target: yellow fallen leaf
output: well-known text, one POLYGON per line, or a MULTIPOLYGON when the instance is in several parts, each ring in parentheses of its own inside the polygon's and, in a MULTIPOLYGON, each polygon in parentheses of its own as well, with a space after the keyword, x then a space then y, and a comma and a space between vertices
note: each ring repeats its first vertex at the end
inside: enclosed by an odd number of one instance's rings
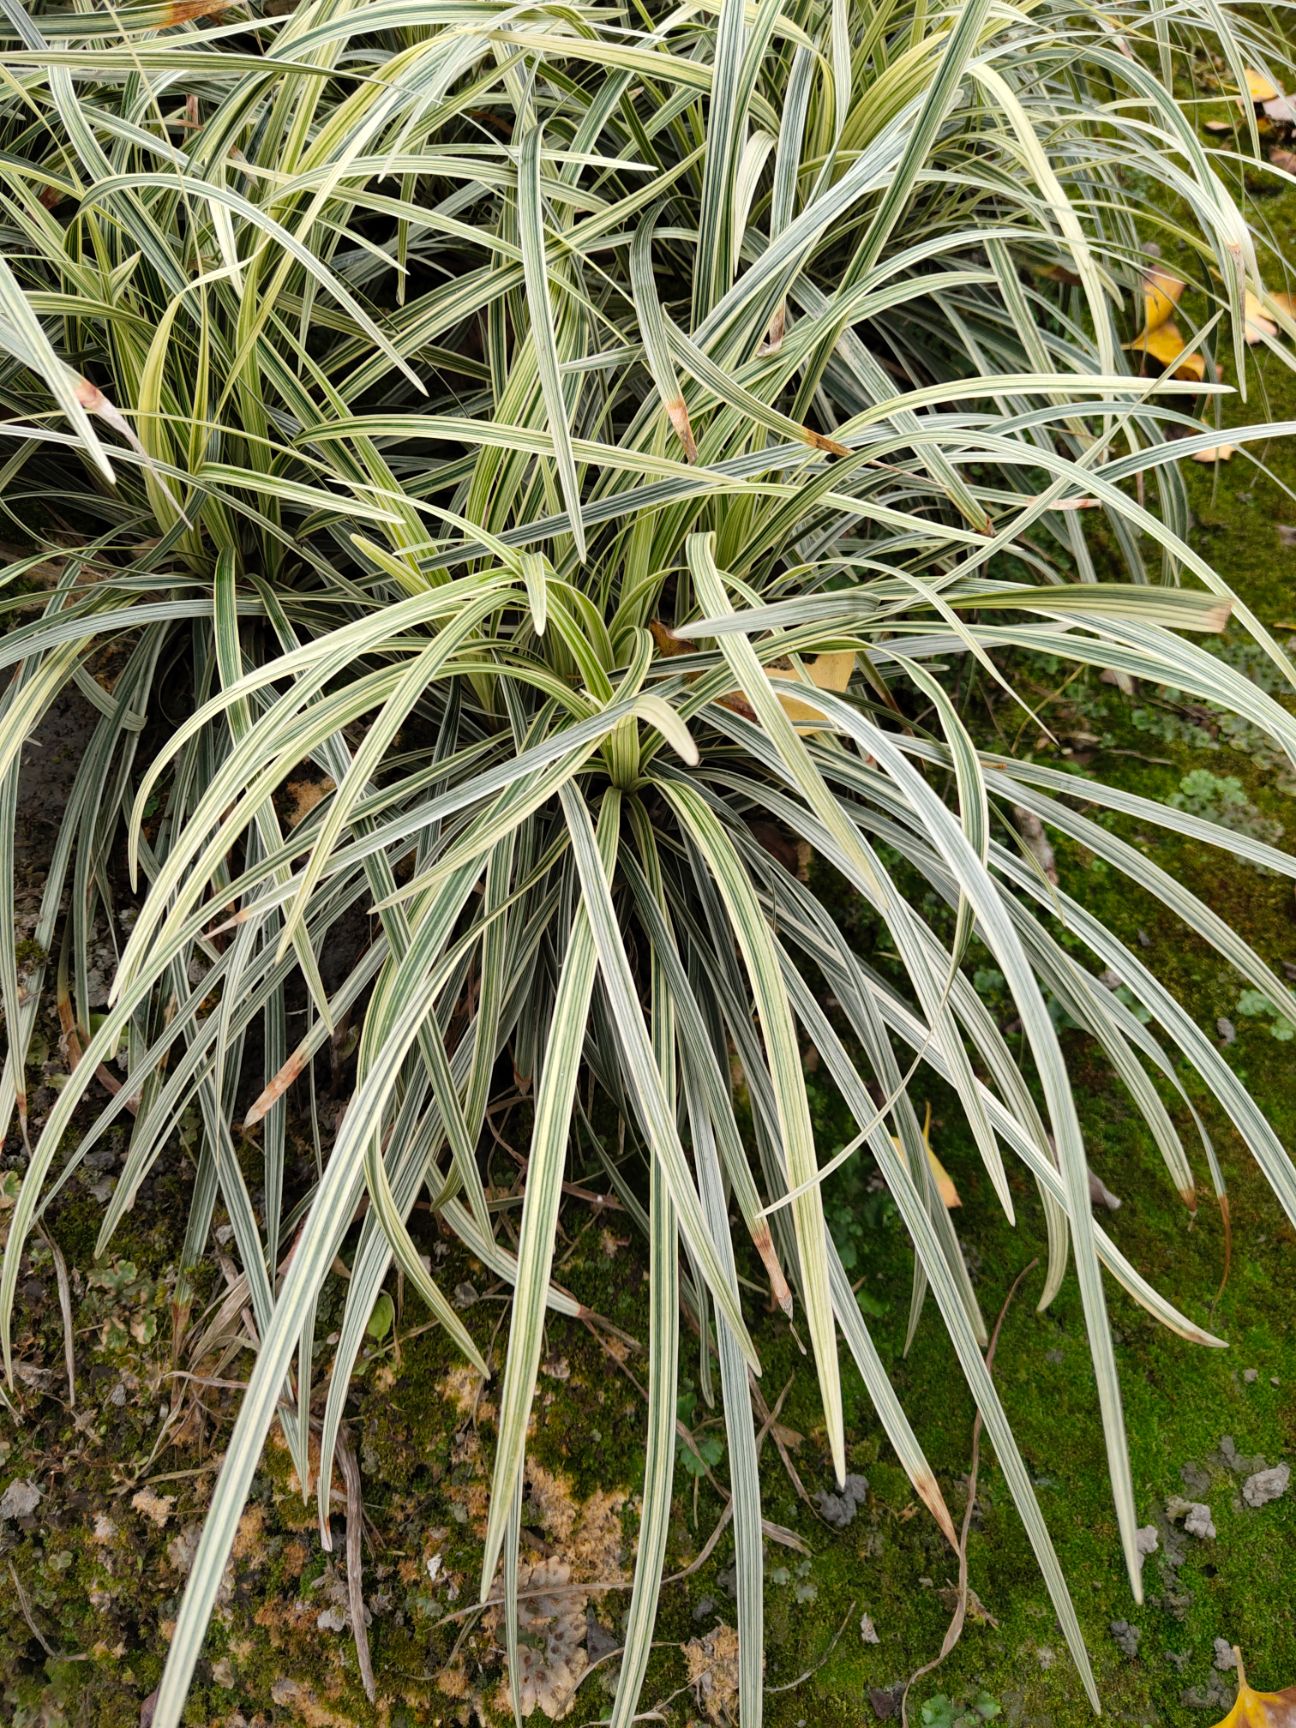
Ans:
MULTIPOLYGON (((805 669, 812 683, 819 689, 840 694, 846 691, 855 665, 854 651, 837 651, 819 655, 805 665, 805 669)), ((778 693, 780 703, 788 717, 795 723, 820 730, 824 729, 824 719, 818 708, 781 689, 778 693)), ((774 668, 767 668, 767 675, 773 680, 785 675, 774 668)))
POLYGON ((1145 315, 1143 334, 1145 336, 1167 322, 1172 316, 1185 288, 1184 281, 1161 269, 1153 267, 1145 274, 1143 287, 1145 315))
POLYGON ((1264 75, 1248 67, 1244 72, 1249 97, 1253 103, 1258 104, 1274 100, 1283 93, 1264 75))
POLYGON ((1231 460, 1236 448, 1233 445, 1225 443, 1193 453, 1192 460, 1205 464, 1212 464, 1231 460))
POLYGON ((1296 1686, 1277 1693, 1265 1693, 1254 1691, 1247 1682, 1240 1653, 1235 1645, 1234 1654, 1237 1663, 1238 1691, 1234 1705, 1228 1715, 1214 1728, 1296 1728, 1296 1686))
MULTIPOLYGON (((930 1141, 931 1107, 928 1102, 922 1133, 923 1141, 939 1195, 946 1209, 961 1208, 961 1200, 954 1182, 932 1148, 930 1141)), ((902 1163, 907 1166, 907 1159, 903 1144, 899 1137, 891 1136, 902 1163)))
POLYGON ((1289 317, 1296 318, 1296 296, 1285 293, 1275 293, 1272 297, 1274 303, 1282 309, 1289 317))
POLYGON ((1277 326, 1268 315, 1258 297, 1249 288, 1245 291, 1244 308, 1244 325, 1245 339, 1249 345, 1255 345, 1268 336, 1277 336, 1277 326))
POLYGON ((1163 368, 1177 362, 1173 374, 1175 378, 1203 382, 1205 375, 1205 361, 1201 354, 1192 350, 1185 351, 1184 339, 1173 321, 1166 321, 1154 329, 1146 330, 1132 342, 1126 345, 1127 349, 1145 353, 1163 368))

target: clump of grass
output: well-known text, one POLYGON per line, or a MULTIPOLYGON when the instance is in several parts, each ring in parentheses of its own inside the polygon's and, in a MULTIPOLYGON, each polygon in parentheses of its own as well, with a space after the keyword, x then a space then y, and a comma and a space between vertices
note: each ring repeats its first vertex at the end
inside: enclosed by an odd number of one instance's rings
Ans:
MULTIPOLYGON (((1136 1522, 1102 1271, 1187 1339, 1218 1342, 1148 1285, 1091 1215, 1083 1132, 1051 1009, 1084 1030, 1127 1088, 1186 1203, 1223 1180, 1178 1076, 1194 1067, 1296 1220, 1296 1172, 1245 1089, 1155 974, 1021 849, 1020 813, 1075 839, 1178 913, 1286 1017, 1291 994, 1227 924, 1087 811, 1120 811, 1291 876, 1291 860, 1257 837, 972 743, 962 708, 967 668, 1002 681, 1012 653, 1112 668, 1239 716, 1296 762, 1296 727, 1279 701, 1191 640, 1236 616, 1286 679, 1288 660, 1191 547, 1176 460, 1218 441, 1192 411, 1221 386, 1130 373, 1144 241, 1160 232, 1191 253, 1242 358, 1244 293, 1264 294, 1246 219, 1172 87, 1202 45, 1234 76, 1281 59, 1280 39, 1232 10, 1140 0, 1117 10, 723 0, 707 8, 316 1, 272 12, 141 5, 111 12, 5 13, 1 285, 6 509, 24 549, 12 558, 0 779, 10 831, 22 745, 72 686, 97 713, 44 891, 35 962, 20 987, 12 935, 0 934, 5 1109, 28 1130, 22 1067, 44 987, 57 994, 75 1067, 32 1148, 0 1275, 4 1359, 24 1243, 65 1173, 116 1123, 130 1138, 100 1244, 180 1136, 197 1158, 183 1264, 202 1259, 218 1200, 230 1222, 260 1345, 177 1621, 154 1722, 175 1728, 266 1433, 280 1419, 305 1484, 315 1392, 323 1394, 322 1507, 355 1355, 393 1263, 483 1374, 492 1365, 423 1262, 407 1222, 418 1196, 513 1291, 481 1592, 502 1586, 515 1657, 518 1511, 545 1309, 579 1310, 551 1278, 560 1195, 575 1127, 613 1111, 634 1155, 606 1169, 650 1243, 648 1414, 642 1524, 613 1724, 633 1718, 660 1590, 673 1473, 681 1308, 694 1314, 718 1359, 736 1547, 741 1717, 761 1719, 761 1515, 739 1255, 754 1249, 773 1295, 809 1338, 835 1468, 843 1474, 842 1343, 915 1490, 953 1541, 941 1490, 891 1387, 824 1221, 819 1185, 842 1157, 873 1158, 914 1246, 914 1321, 930 1293, 956 1348, 1085 1684, 1093 1685, 1067 1587, 982 1353, 987 1333, 910 1097, 924 1068, 953 1086, 997 1196, 1012 1216, 1005 1154, 1037 1182, 1048 1222, 1047 1302, 1075 1262, 1126 1562, 1137 1594, 1136 1522), (345 1025, 359 1024, 353 1088, 305 1194, 285 1190, 286 1124, 345 1025), (534 1100, 518 1235, 500 1233, 477 1153, 503 1071, 524 1077, 534 1100), (795 839, 868 903, 907 980, 856 951, 798 871, 795 839), (808 1046, 858 1127, 840 1157, 819 1166, 803 1070, 808 1046), (316 1386, 316 1300, 349 1233, 352 1271, 326 1388, 316 1386), (1024 1036, 1010 1048, 973 987, 973 963, 998 975, 1024 1036), (109 1008, 92 1012, 88 956, 121 934, 109 1008), (1124 580, 1097 580, 1096 521, 1127 563, 1124 580)), ((14 845, 5 833, 0 891, 13 898, 14 845)))

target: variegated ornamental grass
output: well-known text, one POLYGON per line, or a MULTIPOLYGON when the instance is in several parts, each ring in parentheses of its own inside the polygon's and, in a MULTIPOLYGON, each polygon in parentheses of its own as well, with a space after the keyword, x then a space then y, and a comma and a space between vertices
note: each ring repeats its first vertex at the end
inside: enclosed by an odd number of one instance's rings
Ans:
MULTIPOLYGON (((259 1345, 185 1593, 154 1721, 175 1728, 266 1433, 281 1421, 305 1483, 312 1403, 323 1397, 322 1508, 352 1367, 381 1284, 396 1264, 472 1363, 499 1376, 499 1433, 480 1588, 513 1596, 524 1454, 546 1310, 578 1311, 550 1279, 563 1178, 580 1124, 620 1117, 630 1157, 605 1161, 651 1255, 643 1515, 613 1724, 632 1720, 650 1646, 668 1529, 682 1308, 711 1326, 725 1408, 736 1550, 742 1722, 758 1724, 763 1660, 760 1489, 747 1379, 761 1367, 746 1322, 761 1273, 810 1344, 835 1468, 845 1469, 841 1374, 858 1372, 917 1492, 952 1540, 950 1518, 827 1232, 802 1061, 811 1045, 859 1126, 844 1156, 875 1160, 913 1243, 917 1309, 930 1294, 974 1395, 1085 1685, 1094 1688, 1068 1590, 983 1355, 987 1334, 910 1098, 930 1072, 954 1088, 993 1189, 1010 1215, 1012 1161, 1038 1185, 1047 1221, 1046 1302, 1075 1265, 1131 1590, 1140 1560, 1103 1272, 1189 1341, 1218 1342, 1145 1282, 1091 1214, 1083 1127, 1047 1001, 1060 1001, 1122 1082, 1184 1199, 1223 1178, 1182 1076, 1194 1069, 1296 1222, 1296 1171, 1236 1075, 1149 968, 1015 844, 1013 806, 1077 841, 1185 920, 1277 1005, 1291 994, 1239 935, 1106 822, 1112 812, 1296 875, 1274 848, 1084 777, 978 748, 960 711, 963 667, 1005 685, 1024 656, 1115 669, 1243 715, 1296 759, 1292 717, 1195 639, 1233 623, 1290 663, 1191 545, 1177 461, 1217 444, 1215 385, 1131 371, 1146 243, 1190 260, 1196 338, 1240 378, 1247 291, 1270 311, 1278 348, 1296 331, 1259 276, 1235 153, 1207 148, 1182 90, 1203 47, 1227 90, 1258 65, 1283 81, 1282 32, 1215 0, 1001 1, 691 0, 691 4, 394 0, 30 10, 2 0, 0 331, 7 567, 0 888, 13 899, 16 779, 24 740, 73 685, 97 712, 45 886, 39 940, 52 957, 20 986, 11 921, 0 921, 4 1112, 28 1130, 22 1063, 45 990, 57 995, 77 1065, 33 1143, 0 1274, 0 1333, 7 1365, 22 1249, 64 1174, 114 1123, 130 1132, 102 1243, 188 1119, 200 1145, 182 1264, 203 1260, 218 1204, 231 1226, 259 1345), (506 1344, 490 1362, 427 1270, 407 1223, 417 1197, 514 1293, 506 1344), (499 1235, 477 1159, 484 1121, 507 1067, 535 1081, 517 1250, 499 1235), (284 1187, 288 1114, 311 1111, 313 1061, 351 1014, 361 1024, 354 1088, 308 1192, 284 1187), (124 858, 138 901, 106 1015, 91 1016, 86 965, 95 930, 116 925, 124 858), (836 875, 869 907, 900 970, 853 950, 815 886, 836 875), (315 1337, 315 1301, 344 1242, 352 1271, 332 1360, 315 1337), (1023 1032, 1009 1045, 971 986, 974 956, 1003 973, 1023 1032), (755 818, 807 840, 819 863, 809 886, 752 831, 755 818)), ((1240 453, 1274 428, 1229 431, 1240 453)))

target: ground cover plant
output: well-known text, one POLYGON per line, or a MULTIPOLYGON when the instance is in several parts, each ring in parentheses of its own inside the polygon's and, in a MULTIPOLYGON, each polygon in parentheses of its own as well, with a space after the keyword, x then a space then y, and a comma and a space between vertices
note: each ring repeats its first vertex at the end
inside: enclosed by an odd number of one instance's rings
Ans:
POLYGON ((736 1553, 739 1713, 760 1720, 764 1604, 750 1312, 768 1293, 808 1346, 836 1474, 847 1474, 840 1348, 920 1498, 953 1541, 942 1489, 899 1402, 824 1217, 822 1183, 847 1158, 874 1160, 913 1245, 912 1333, 930 1296, 955 1347, 1082 1678, 1094 1689, 1068 1589, 983 1354, 988 1334, 910 1094, 923 1071, 951 1087, 994 1192, 1014 1216, 1006 1156, 1037 1183, 1046 1222, 1046 1304, 1075 1268, 1130 1591, 1142 1569, 1103 1270, 1185 1339, 1219 1342, 1151 1286, 1092 1215, 1084 1123, 1057 1028, 1080 1029, 1123 1088, 1186 1205, 1225 1188, 1205 1113, 1231 1121, 1294 1222, 1296 1173, 1242 1081, 1141 955, 1051 878, 1035 834, 1075 841, 1209 941, 1286 1024, 1291 992, 1233 927, 1100 818, 1111 811, 1289 878, 1287 854, 1181 791, 1159 802, 974 743, 966 705, 1028 663, 1103 668, 1226 711, 1296 763, 1296 726, 1274 694, 1195 641, 1231 627, 1289 684, 1289 659, 1190 544, 1179 459, 1218 452, 1216 367, 1238 380, 1256 320, 1278 356, 1295 333, 1289 303, 1264 282, 1230 164, 1259 141, 1249 100, 1240 134, 1211 153, 1174 86, 1205 56, 1225 93, 1285 72, 1281 32, 1218 8, 925 6, 528 7, 381 2, 363 9, 136 8, 101 14, 5 11, 5 249, 0 261, 10 679, 0 740, 10 901, 23 744, 73 685, 98 716, 67 803, 32 943, 0 933, 5 1108, 28 1134, 24 1069, 44 992, 57 999, 72 1071, 31 1145, 0 1272, 0 1337, 8 1366, 24 1251, 71 1170, 114 1128, 129 1127, 127 1163, 103 1210, 102 1249, 157 1166, 186 1146, 196 1159, 183 1263, 205 1259, 218 1207, 239 1259, 233 1295, 204 1335, 249 1382, 182 1601, 154 1723, 177 1722, 267 1434, 280 1422, 300 1480, 327 1500, 350 1374, 393 1264, 479 1371, 496 1370, 500 1420, 480 1589, 503 1594, 511 1678, 519 1685, 517 1526, 546 1310, 583 1311, 552 1278, 556 1219, 573 1146, 593 1156, 650 1245, 647 1448, 639 1545, 612 1720, 634 1715, 657 1607, 677 1446, 681 1330, 695 1327, 718 1366, 736 1553), (409 1225, 420 1196, 478 1261, 515 1287, 505 1334, 474 1332, 430 1272, 409 1225), (527 1116, 525 1202, 514 1217, 484 1185, 478 1149, 503 1103, 527 1116), (1149 242, 1188 254, 1198 327, 1170 354, 1146 279, 1149 242), (805 1052, 854 1128, 831 1165, 817 1153, 805 1052), (322 1285, 344 1244, 351 1259, 344 1313, 327 1360, 315 1324, 322 1285), (316 1140, 314 1181, 288 1167, 288 1123, 304 1111, 316 1140), (842 894, 872 919, 871 949, 843 931, 842 894), (107 942, 112 999, 94 1008, 91 966, 107 942), (1018 1031, 977 990, 992 970, 1018 1031), (322 1109, 317 1088, 331 1068, 346 1108, 322 1109))

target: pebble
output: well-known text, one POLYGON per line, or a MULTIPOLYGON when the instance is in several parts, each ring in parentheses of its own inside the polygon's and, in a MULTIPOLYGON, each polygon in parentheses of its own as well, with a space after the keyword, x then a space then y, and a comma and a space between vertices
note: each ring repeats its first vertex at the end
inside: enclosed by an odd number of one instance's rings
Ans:
POLYGON ((1290 1467, 1283 1461, 1271 1468, 1259 1471, 1247 1478, 1242 1489, 1243 1499, 1249 1507, 1258 1508, 1286 1494, 1290 1479, 1290 1467))
POLYGON ((1145 1558, 1156 1552, 1159 1545, 1158 1534, 1155 1525, 1148 1525, 1137 1529, 1135 1537, 1135 1542, 1138 1553, 1145 1558))
POLYGON ((1122 1619, 1111 1622, 1109 1628, 1111 1635, 1124 1654, 1131 1658, 1136 1658, 1141 1637, 1141 1629, 1122 1619))
POLYGON ((1248 1384, 1254 1384, 1258 1378, 1258 1370, 1254 1368, 1246 1368, 1243 1372, 1243 1380, 1248 1384))
POLYGON ((1200 1503, 1193 1503, 1185 1517, 1184 1526, 1187 1533, 1203 1540, 1215 1538, 1217 1534, 1210 1509, 1207 1505, 1200 1503))
POLYGON ((860 1474, 852 1473, 847 1475, 840 1493, 821 1492, 815 1497, 821 1515, 827 1523, 836 1528, 844 1528, 853 1522, 858 1507, 863 1504, 867 1496, 869 1484, 867 1478, 860 1474))
POLYGON ((1167 1516, 1174 1521, 1182 1519, 1185 1532, 1201 1540, 1214 1539, 1217 1533, 1209 1506, 1201 1502, 1190 1501, 1178 1496, 1173 1496, 1166 1503, 1167 1516))

